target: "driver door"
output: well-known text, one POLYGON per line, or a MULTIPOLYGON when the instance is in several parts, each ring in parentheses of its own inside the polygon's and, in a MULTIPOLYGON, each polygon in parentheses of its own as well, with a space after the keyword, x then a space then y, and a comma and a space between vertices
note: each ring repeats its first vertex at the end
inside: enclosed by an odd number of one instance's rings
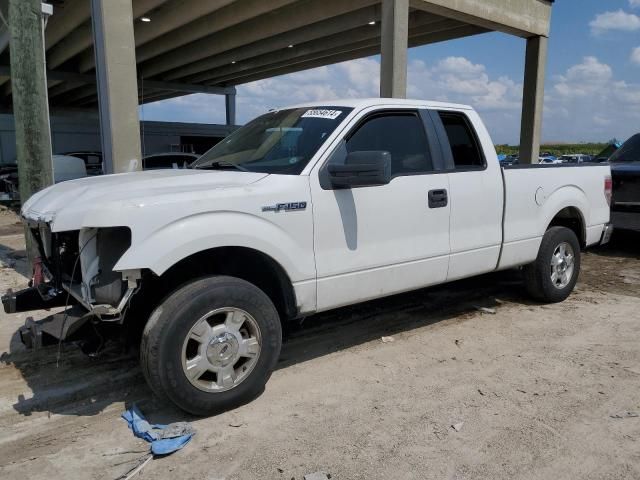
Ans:
POLYGON ((444 171, 439 146, 433 135, 429 117, 417 109, 393 109, 364 114, 351 129, 326 163, 318 166, 310 177, 314 220, 314 241, 317 275, 317 309, 325 310, 446 281, 449 257, 449 225, 448 176, 444 171), (391 181, 386 185, 334 190, 323 178, 328 162, 344 162, 345 154, 357 151, 388 151, 391 156, 391 181), (433 192, 437 194, 438 202, 430 202, 433 192))

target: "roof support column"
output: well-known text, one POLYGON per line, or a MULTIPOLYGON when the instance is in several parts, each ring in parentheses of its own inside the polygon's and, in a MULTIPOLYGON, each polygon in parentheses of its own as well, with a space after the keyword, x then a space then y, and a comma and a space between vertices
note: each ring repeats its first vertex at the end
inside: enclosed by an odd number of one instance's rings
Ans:
POLYGON ((236 125, 236 92, 230 93, 225 94, 226 123, 226 125, 231 126, 236 125))
POLYGON ((407 64, 408 32, 409 0, 382 0, 381 17, 381 56, 380 97, 405 98, 407 85, 407 64))
POLYGON ((138 95, 132 5, 132 0, 91 0, 92 17, 101 130, 104 173, 118 173, 141 169, 141 148, 138 112, 138 95))
POLYGON ((520 163, 537 163, 539 158, 544 99, 544 90, 545 70, 547 55, 548 38, 543 36, 527 38, 524 79, 523 100, 521 122, 520 153, 520 163))

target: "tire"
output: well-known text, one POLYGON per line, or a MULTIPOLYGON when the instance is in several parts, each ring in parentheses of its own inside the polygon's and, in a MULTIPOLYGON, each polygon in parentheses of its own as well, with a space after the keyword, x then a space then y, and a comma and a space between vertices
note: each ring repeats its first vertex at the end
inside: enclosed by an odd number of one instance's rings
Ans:
POLYGON ((536 260, 524 268, 525 285, 528 292, 535 300, 547 303, 561 302, 567 298, 573 290, 578 279, 580 268, 580 245, 578 239, 573 231, 565 227, 557 227, 549 228, 543 237, 536 260), (568 257, 564 255, 564 265, 557 260, 563 258, 561 249, 564 245, 566 252, 573 255, 573 264, 569 265, 568 257), (564 266, 564 273, 559 273, 564 266))
POLYGON ((276 309, 267 295, 253 284, 234 277, 214 276, 196 280, 181 287, 164 299, 151 315, 143 331, 140 356, 143 373, 152 390, 162 399, 170 401, 180 408, 194 415, 205 416, 215 414, 248 402, 260 394, 274 369, 280 353, 282 338, 281 323, 276 309))

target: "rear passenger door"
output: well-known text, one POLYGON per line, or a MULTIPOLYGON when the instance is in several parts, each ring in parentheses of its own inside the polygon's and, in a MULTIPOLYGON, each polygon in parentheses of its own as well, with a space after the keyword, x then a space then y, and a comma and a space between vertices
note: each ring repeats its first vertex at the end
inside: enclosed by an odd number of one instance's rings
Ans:
POLYGON ((495 151, 490 138, 476 112, 444 111, 430 111, 438 136, 448 170, 451 208, 450 217, 450 258, 447 280, 453 280, 491 271, 496 268, 502 243, 503 187, 502 173, 494 153, 490 158, 490 164, 484 152, 495 151), (482 130, 477 132, 473 125, 478 125, 482 130))

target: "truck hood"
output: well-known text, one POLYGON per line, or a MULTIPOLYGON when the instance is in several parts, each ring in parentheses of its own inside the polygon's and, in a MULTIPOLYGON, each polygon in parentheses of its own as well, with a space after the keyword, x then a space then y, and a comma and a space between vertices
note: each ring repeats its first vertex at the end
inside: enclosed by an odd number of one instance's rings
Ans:
POLYGON ((89 213, 101 207, 114 209, 115 208, 140 207, 148 200, 158 201, 164 198, 187 193, 196 195, 200 192, 211 192, 216 190, 241 188, 256 182, 268 175, 263 173, 182 169, 167 169, 90 177, 58 183, 34 194, 23 206, 22 216, 31 221, 52 223, 53 231, 58 230, 54 225, 61 217, 70 216, 87 218, 89 213))

